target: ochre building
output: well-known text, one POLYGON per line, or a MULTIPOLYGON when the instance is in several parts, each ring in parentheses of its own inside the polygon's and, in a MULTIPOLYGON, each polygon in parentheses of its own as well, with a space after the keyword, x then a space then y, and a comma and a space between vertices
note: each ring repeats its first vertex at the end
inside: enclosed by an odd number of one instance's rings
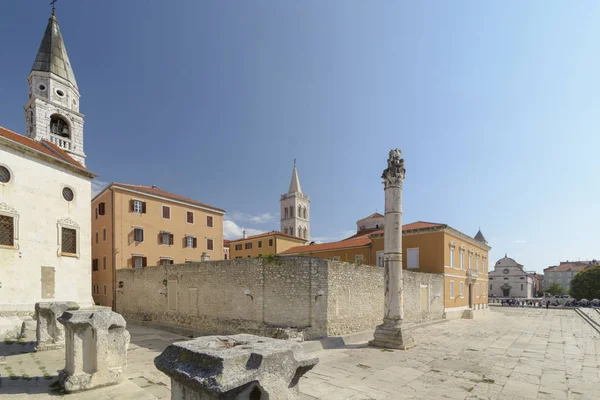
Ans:
POLYGON ((114 270, 124 268, 142 268, 148 266, 168 264, 178 264, 197 261, 220 260, 224 259, 223 236, 223 217, 225 210, 165 191, 155 187, 117 183, 113 183, 92 199, 92 295, 96 304, 114 307, 119 288, 114 270))
POLYGON ((229 255, 231 259, 250 258, 279 254, 291 248, 298 246, 303 246, 307 241, 304 239, 286 234, 281 232, 273 231, 265 233, 229 241, 229 255))
MULTIPOLYGON (((473 238, 445 224, 420 221, 403 225, 403 268, 418 272, 444 273, 444 302, 446 318, 461 318, 466 310, 486 309, 488 300, 488 253, 490 248, 480 231, 473 238)), ((339 242, 316 244, 295 247, 282 252, 282 255, 300 255, 383 267, 384 241, 383 220, 378 213, 359 221, 357 234, 339 242), (370 224, 368 219, 372 217, 376 223, 370 224)))

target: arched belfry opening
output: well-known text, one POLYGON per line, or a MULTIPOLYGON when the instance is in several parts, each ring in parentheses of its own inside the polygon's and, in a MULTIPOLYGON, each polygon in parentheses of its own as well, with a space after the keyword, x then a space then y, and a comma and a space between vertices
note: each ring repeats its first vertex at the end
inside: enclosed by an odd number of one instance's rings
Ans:
POLYGON ((58 114, 52 114, 50 120, 50 133, 60 136, 64 138, 70 139, 71 137, 70 127, 65 118, 58 114))

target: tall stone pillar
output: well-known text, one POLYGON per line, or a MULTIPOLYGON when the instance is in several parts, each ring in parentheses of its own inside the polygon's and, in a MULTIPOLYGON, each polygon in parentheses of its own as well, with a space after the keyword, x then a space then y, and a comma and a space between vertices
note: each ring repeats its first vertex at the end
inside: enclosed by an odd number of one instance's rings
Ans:
POLYGON ((377 326, 374 335, 374 340, 370 342, 372 346, 397 349, 407 349, 416 345, 412 334, 404 326, 402 263, 402 188, 405 175, 404 160, 400 158, 401 154, 399 149, 389 151, 388 166, 383 172, 382 177, 385 189, 385 215, 384 238, 384 287, 385 291, 384 304, 384 314, 383 323, 377 326))

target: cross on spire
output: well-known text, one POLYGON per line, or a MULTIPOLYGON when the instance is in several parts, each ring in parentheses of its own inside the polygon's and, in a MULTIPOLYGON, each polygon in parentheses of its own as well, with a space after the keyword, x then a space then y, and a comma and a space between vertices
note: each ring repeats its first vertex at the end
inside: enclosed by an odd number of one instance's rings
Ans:
POLYGON ((55 12, 55 3, 59 0, 51 0, 50 5, 52 5, 52 13, 54 16, 55 12))

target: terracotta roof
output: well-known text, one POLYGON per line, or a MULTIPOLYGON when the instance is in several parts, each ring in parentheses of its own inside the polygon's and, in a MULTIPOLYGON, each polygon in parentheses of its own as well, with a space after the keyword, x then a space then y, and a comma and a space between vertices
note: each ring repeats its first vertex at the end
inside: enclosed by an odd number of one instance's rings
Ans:
POLYGON ((385 216, 377 212, 375 213, 374 213, 367 217, 362 219, 361 220, 377 218, 381 218, 385 216))
MULTIPOLYGON (((384 230, 378 229, 380 230, 371 230, 367 232, 362 232, 351 237, 337 242, 324 243, 320 244, 314 244, 306 246, 301 246, 293 247, 281 253, 285 254, 304 253, 316 251, 324 251, 354 247, 360 247, 368 245, 372 242, 372 235, 383 234, 384 230)), ((435 227, 446 225, 442 224, 419 221, 409 224, 403 225, 403 232, 412 230, 435 227)))
POLYGON ((229 247, 230 240, 228 240, 224 239, 223 242, 223 246, 225 247, 229 247))
POLYGON ((188 203, 197 206, 209 208, 213 210, 225 213, 225 209, 218 208, 201 202, 163 190, 155 186, 150 186, 136 185, 114 182, 108 187, 112 186, 121 187, 127 189, 135 190, 146 194, 159 196, 174 200, 188 203))
POLYGON ((588 261, 562 262, 557 266, 551 266, 543 270, 545 271, 553 271, 557 272, 572 271, 576 271, 578 272, 590 266, 595 265, 592 261, 588 261))
POLYGON ((306 242, 306 239, 303 239, 292 235, 286 234, 282 232, 276 231, 272 231, 268 232, 255 235, 249 236, 246 239, 242 238, 228 241, 231 243, 246 240, 256 239, 264 237, 271 236, 275 235, 306 242))
POLYGON ((0 136, 24 146, 52 157, 60 161, 65 162, 82 169, 86 169, 83 165, 73 159, 64 151, 54 144, 46 140, 38 141, 34 140, 0 126, 0 136))

